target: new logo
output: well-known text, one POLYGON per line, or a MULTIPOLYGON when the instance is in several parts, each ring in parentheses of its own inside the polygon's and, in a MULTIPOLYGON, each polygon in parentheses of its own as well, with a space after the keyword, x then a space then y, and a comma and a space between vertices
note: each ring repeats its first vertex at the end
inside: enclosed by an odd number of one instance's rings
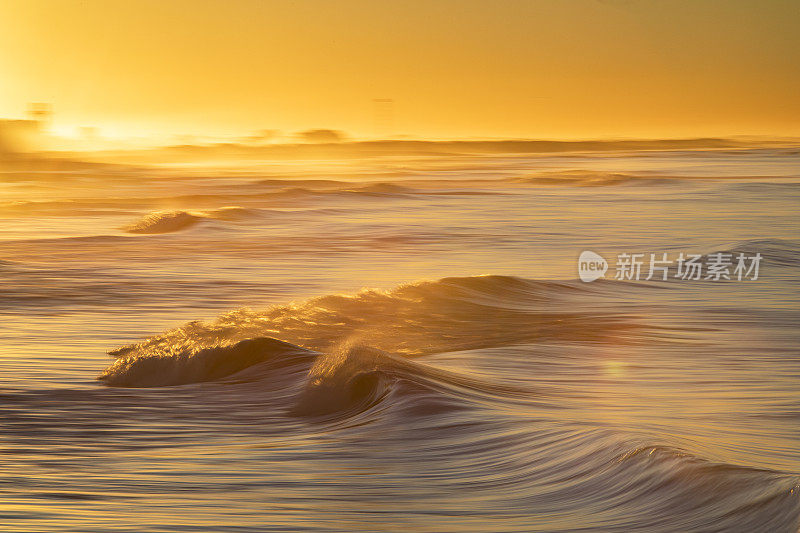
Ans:
POLYGON ((584 282, 590 282, 598 279, 604 276, 608 269, 609 265, 602 256, 591 251, 583 251, 580 255, 578 261, 579 278, 584 282))

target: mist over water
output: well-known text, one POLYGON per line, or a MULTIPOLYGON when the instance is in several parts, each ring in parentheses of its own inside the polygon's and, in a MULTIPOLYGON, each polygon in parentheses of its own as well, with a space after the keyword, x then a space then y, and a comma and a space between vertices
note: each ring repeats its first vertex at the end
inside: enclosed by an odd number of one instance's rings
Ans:
POLYGON ((407 153, 327 153, 303 159, 252 154, 172 154, 114 154, 92 162, 31 157, 4 165, 0 179, 0 519, 3 531, 616 531, 620 532, 731 531, 797 532, 800 521, 800 315, 800 158, 794 147, 623 146, 595 151, 532 153, 451 145, 407 153), (757 281, 577 281, 577 257, 589 249, 614 263, 619 253, 759 253, 764 257, 757 281))

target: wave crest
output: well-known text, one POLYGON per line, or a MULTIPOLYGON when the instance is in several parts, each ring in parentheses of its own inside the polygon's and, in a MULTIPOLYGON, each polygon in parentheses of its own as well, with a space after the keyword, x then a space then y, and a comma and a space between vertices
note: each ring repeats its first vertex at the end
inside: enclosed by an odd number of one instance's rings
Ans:
POLYGON ((276 362, 283 366, 288 364, 312 360, 316 353, 273 338, 253 338, 229 345, 223 345, 195 350, 177 347, 170 351, 152 352, 119 358, 97 378, 109 386, 126 387, 153 387, 178 385, 211 381, 230 376, 255 365, 267 362, 276 362))
MULTIPOLYGON (((274 351, 274 346, 264 338, 278 337, 281 348, 326 353, 333 352, 344 343, 367 345, 380 352, 397 354, 405 359, 426 354, 512 345, 540 341, 592 342, 620 344, 642 342, 639 338, 645 327, 630 318, 598 309, 576 310, 570 302, 573 294, 585 296, 590 289, 577 282, 536 281, 504 276, 479 276, 412 283, 390 291, 364 290, 354 295, 331 295, 260 311, 241 309, 227 313, 214 322, 191 322, 181 327, 109 353, 118 359, 100 378, 108 384, 124 386, 157 386, 213 380, 257 363, 274 351)), ((367 366, 374 364, 374 353, 369 357, 351 357, 367 366)), ((603 284, 597 283, 591 290, 602 290, 603 284)), ((391 367, 396 369, 399 359, 393 358, 391 367)))
POLYGON ((194 225, 204 218, 203 216, 186 211, 158 211, 146 215, 136 222, 123 228, 126 232, 140 234, 159 234, 175 232, 185 229, 194 225))
POLYGON ((241 221, 254 218, 260 215, 257 210, 234 206, 227 206, 208 211, 186 211, 182 210, 168 211, 157 211, 146 215, 134 223, 123 228, 126 232, 140 234, 160 234, 176 232, 186 229, 206 220, 233 221, 241 221))
POLYGON ((582 310, 571 304, 574 295, 587 296, 592 291, 601 291, 611 283, 595 283, 591 288, 580 282, 537 281, 507 276, 477 276, 411 283, 389 291, 366 289, 352 295, 330 295, 260 311, 241 309, 229 312, 213 322, 197 321, 112 352, 116 356, 171 350, 175 345, 200 349, 257 337, 272 336, 318 351, 326 351, 348 339, 355 339, 381 350, 411 356, 448 351, 510 345, 538 340, 564 340, 588 342, 635 343, 643 327, 627 317, 598 308, 582 310))

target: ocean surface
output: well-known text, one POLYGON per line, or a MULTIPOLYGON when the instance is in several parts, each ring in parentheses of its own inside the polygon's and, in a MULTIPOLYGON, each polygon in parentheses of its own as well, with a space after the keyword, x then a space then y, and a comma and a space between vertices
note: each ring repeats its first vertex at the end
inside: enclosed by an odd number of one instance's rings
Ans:
POLYGON ((529 532, 798 532, 800 515, 800 151, 791 145, 739 148, 610 150, 549 153, 432 152, 320 158, 201 157, 193 152, 181 158, 89 154, 19 159, 0 168, 0 526, 3 532, 264 532, 268 531, 529 532), (760 256, 759 272, 740 279, 681 279, 675 269, 645 281, 650 254, 760 256), (578 279, 578 256, 589 249, 609 261, 606 277, 587 284, 578 279), (614 279, 620 255, 640 253, 646 259, 641 279, 614 279))

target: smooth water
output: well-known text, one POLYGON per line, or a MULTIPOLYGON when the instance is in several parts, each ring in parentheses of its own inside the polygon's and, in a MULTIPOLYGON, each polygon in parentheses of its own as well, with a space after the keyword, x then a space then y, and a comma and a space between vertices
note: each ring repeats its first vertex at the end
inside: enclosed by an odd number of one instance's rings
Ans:
POLYGON ((7 166, 0 178, 0 529, 11 532, 292 531, 732 531, 797 532, 800 519, 800 155, 789 148, 542 155, 432 155, 314 160, 87 163, 45 160, 7 166), (612 280, 618 253, 762 254, 758 280, 612 280), (577 280, 577 257, 584 249, 600 253, 612 264, 606 279, 587 284, 577 280))

